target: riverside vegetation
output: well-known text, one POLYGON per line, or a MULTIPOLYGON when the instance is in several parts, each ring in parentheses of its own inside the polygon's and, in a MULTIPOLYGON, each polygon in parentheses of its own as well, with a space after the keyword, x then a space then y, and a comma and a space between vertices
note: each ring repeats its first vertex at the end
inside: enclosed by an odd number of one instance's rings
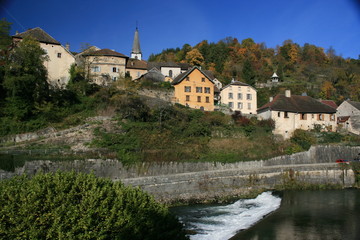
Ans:
POLYGON ((72 172, 64 173, 38 174, 31 178, 24 176, 15 177, 11 179, 0 181, 0 202, 1 206, 0 213, 0 239, 129 239, 133 240, 154 239, 187 239, 180 223, 169 211, 166 207, 158 203, 150 196, 139 189, 125 186, 119 182, 112 182, 111 180, 98 178, 93 175, 72 172))

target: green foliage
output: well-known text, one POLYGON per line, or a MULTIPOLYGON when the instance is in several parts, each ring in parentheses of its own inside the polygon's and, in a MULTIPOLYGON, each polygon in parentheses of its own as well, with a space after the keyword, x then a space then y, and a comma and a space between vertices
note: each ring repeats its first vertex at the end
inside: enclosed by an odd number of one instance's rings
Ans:
POLYGON ((6 112, 11 116, 19 120, 23 120, 33 115, 37 106, 41 106, 45 102, 49 100, 49 87, 47 81, 47 72, 43 63, 47 60, 45 52, 36 41, 30 38, 24 38, 13 50, 9 56, 4 77, 4 87, 7 92, 7 99, 6 112))
POLYGON ((129 239, 133 240, 154 239, 187 239, 180 224, 174 216, 170 214, 167 208, 159 204, 150 196, 136 188, 126 187, 121 183, 95 177, 94 175, 71 173, 59 173, 52 174, 39 174, 31 178, 25 176, 15 177, 9 180, 0 181, 0 205, 0 239, 129 239))
POLYGON ((298 129, 296 129, 290 139, 292 143, 296 144, 302 148, 302 150, 308 150, 311 146, 311 145, 316 143, 316 139, 314 138, 310 132, 304 130, 298 129))

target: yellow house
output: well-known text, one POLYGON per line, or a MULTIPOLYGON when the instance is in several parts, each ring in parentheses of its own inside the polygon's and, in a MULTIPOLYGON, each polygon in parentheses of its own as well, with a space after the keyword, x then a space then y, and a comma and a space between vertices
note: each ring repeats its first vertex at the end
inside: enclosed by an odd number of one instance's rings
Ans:
POLYGON ((214 84, 211 78, 206 74, 199 68, 196 66, 186 72, 182 73, 176 77, 172 83, 175 89, 174 94, 174 102, 187 106, 191 108, 199 109, 207 111, 214 111, 214 84))

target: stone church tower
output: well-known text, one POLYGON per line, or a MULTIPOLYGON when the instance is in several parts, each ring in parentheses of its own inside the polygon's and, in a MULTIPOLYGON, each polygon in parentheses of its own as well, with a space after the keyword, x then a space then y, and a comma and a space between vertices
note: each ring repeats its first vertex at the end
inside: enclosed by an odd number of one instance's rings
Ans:
POLYGON ((131 57, 132 58, 140 60, 142 60, 142 53, 141 53, 139 37, 138 29, 136 26, 136 31, 135 31, 133 44, 132 48, 131 57))

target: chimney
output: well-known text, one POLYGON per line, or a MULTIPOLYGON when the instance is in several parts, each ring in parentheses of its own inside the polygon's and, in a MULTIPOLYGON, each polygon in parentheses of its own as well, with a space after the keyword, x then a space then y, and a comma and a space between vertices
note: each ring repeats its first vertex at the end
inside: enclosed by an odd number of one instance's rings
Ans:
POLYGON ((70 50, 70 44, 68 43, 66 43, 65 47, 69 52, 70 50))
POLYGON ((272 102, 273 101, 273 97, 270 97, 269 100, 269 102, 272 102))
POLYGON ((289 98, 291 97, 291 91, 289 90, 285 90, 285 96, 289 98))

